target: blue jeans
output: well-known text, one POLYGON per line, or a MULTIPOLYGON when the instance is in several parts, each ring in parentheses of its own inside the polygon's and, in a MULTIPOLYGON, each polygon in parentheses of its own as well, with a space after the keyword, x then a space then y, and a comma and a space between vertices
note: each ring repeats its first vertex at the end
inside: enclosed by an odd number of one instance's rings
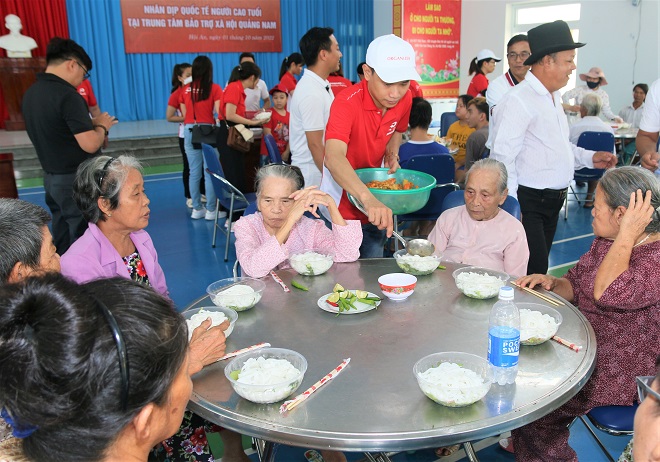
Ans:
POLYGON ((363 238, 362 243, 359 249, 360 253, 360 258, 383 258, 384 254, 384 247, 386 240, 386 230, 380 230, 375 226, 369 223, 365 224, 362 224, 362 228, 363 238))
POLYGON ((215 211, 216 207, 216 195, 212 185, 211 177, 206 171, 207 166, 203 156, 202 149, 194 149, 192 142, 192 135, 191 130, 194 124, 186 124, 184 128, 184 145, 190 171, 189 182, 189 188, 194 210, 199 210, 203 208, 201 200, 200 184, 203 173, 204 174, 206 189, 206 196, 207 200, 206 207, 207 211, 215 211))

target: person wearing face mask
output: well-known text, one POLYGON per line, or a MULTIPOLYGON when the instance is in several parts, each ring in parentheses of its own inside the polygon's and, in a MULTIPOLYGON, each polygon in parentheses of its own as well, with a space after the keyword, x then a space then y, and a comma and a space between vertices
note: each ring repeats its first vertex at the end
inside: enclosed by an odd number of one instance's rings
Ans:
POLYGON ((563 108, 567 111, 579 113, 582 99, 586 94, 593 93, 597 94, 601 98, 602 104, 601 114, 608 120, 620 123, 624 120, 616 115, 611 111, 608 94, 600 87, 606 86, 608 82, 603 71, 598 67, 593 67, 586 73, 579 74, 580 80, 585 81, 586 85, 578 86, 562 95, 563 108), (574 104, 570 105, 570 99, 574 99, 574 104))

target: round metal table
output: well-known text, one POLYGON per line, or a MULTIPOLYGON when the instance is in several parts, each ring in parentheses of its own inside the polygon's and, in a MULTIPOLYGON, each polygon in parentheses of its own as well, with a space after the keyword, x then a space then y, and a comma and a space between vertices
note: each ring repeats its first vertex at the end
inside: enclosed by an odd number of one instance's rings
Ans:
MULTIPOLYGON (((515 385, 503 387, 494 385, 483 400, 464 408, 448 408, 435 403, 421 393, 412 371, 415 361, 431 353, 442 351, 462 351, 486 357, 488 318, 495 298, 483 301, 467 298, 455 286, 451 271, 463 265, 447 263, 447 268, 419 278, 414 294, 401 303, 384 299, 378 309, 359 314, 336 316, 319 308, 316 300, 330 292, 337 281, 348 289, 364 289, 381 295, 377 281, 380 275, 400 271, 393 258, 360 260, 352 263, 334 264, 328 273, 314 277, 302 277, 290 269, 277 272, 291 290, 288 294, 270 277, 265 278, 266 286, 262 299, 253 309, 240 313, 233 332, 227 341, 227 352, 264 342, 301 352, 309 363, 299 394, 347 358, 352 360, 344 371, 287 414, 279 414, 280 404, 260 405, 244 400, 235 393, 223 372, 225 361, 208 366, 193 377, 194 389, 189 408, 206 419, 241 433, 272 442, 312 448, 367 452, 396 451, 445 446, 492 436, 536 420, 563 404, 580 390, 593 371, 596 348, 594 332, 587 320, 571 305, 557 307, 564 318, 557 335, 584 347, 579 353, 552 341, 536 346, 521 346, 518 376, 515 385), (306 293, 292 287, 291 279, 301 282, 310 289, 306 293)), ((516 302, 546 303, 532 295, 516 290, 516 302)), ((190 305, 196 307, 212 305, 206 296, 190 305)))

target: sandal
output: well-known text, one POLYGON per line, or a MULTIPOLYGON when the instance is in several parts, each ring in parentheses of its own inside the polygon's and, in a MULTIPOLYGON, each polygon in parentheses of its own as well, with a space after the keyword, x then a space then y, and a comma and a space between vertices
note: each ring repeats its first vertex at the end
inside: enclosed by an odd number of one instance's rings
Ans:
POLYGON ((446 457, 451 455, 458 451, 460 448, 460 444, 450 446, 437 448, 435 451, 435 455, 440 458, 442 457, 446 457))
POLYGON ((515 454, 514 449, 513 441, 511 437, 507 437, 509 438, 503 438, 499 440, 499 446, 504 450, 512 454, 515 454))

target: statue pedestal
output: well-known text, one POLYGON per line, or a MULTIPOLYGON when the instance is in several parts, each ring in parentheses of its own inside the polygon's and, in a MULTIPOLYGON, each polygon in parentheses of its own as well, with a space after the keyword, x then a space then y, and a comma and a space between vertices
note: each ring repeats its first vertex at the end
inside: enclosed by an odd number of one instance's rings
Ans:
POLYGON ((46 62, 44 57, 38 57, 34 58, 0 58, 0 83, 10 118, 5 121, 5 126, 8 131, 25 130, 25 125, 21 110, 23 96, 25 92, 36 80, 36 74, 45 70, 46 66, 46 62))

